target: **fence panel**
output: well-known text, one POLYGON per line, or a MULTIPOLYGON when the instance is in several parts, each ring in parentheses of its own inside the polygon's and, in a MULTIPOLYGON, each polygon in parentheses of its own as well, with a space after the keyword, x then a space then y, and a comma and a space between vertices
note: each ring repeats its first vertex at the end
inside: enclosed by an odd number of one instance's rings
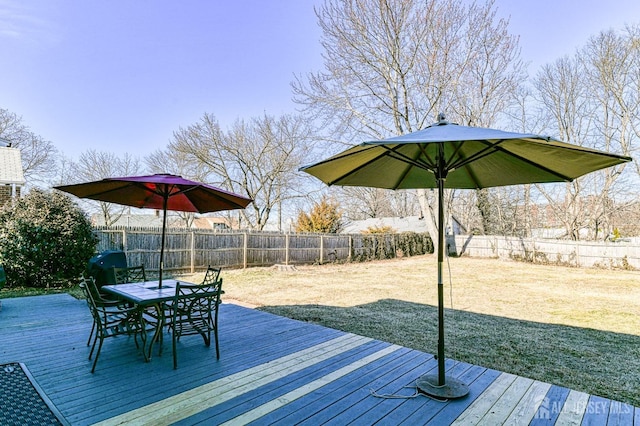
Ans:
POLYGON ((312 234, 289 234, 289 242, 288 240, 289 253, 288 264, 311 264, 319 262, 320 235, 312 234))
POLYGON ((246 233, 247 240, 247 266, 268 266, 276 264, 281 264, 285 263, 286 254, 285 249, 286 238, 285 234, 257 233, 246 233))
POLYGON ((243 267, 243 257, 244 235, 239 233, 201 233, 196 231, 192 231, 194 256, 193 267, 194 270, 200 270, 205 268, 210 265, 231 268, 243 267))
POLYGON ((459 236, 447 236, 447 246, 450 254, 459 256, 466 255, 474 257, 506 258, 544 264, 551 264, 580 267, 595 267, 633 269, 640 269, 640 247, 630 242, 614 242, 576 241, 524 238, 496 236, 459 236))
MULTIPOLYGON (((268 266, 276 264, 309 264, 342 261, 364 261, 422 254, 434 251, 428 234, 405 233, 401 234, 290 234, 263 232, 228 232, 171 228, 167 230, 165 250, 165 270, 177 272, 192 272, 205 269, 209 264, 230 268, 240 268, 250 266, 268 266)), ((572 266, 640 269, 640 246, 630 242, 612 242, 574 241, 493 236, 457 236, 447 236, 446 244, 449 254, 478 257, 507 258, 538 263, 572 266)), ((161 228, 96 227, 95 232, 98 238, 97 251, 124 250, 130 265, 144 264, 149 271, 159 270, 159 257, 161 228)))
MULTIPOLYGON (((399 254, 406 256, 425 253, 431 251, 428 235, 411 233, 399 234, 291 234, 268 232, 247 232, 202 230, 167 228, 164 257, 164 270, 176 272, 192 272, 205 269, 209 264, 229 268, 239 268, 251 266, 268 266, 276 264, 310 264, 354 260, 358 261, 391 258, 399 254), (414 235, 408 239, 407 234, 414 235)), ((125 252, 130 265, 144 264, 149 271, 159 271, 159 255, 161 240, 161 228, 95 227, 95 231, 99 241, 96 251, 121 250, 125 252)))

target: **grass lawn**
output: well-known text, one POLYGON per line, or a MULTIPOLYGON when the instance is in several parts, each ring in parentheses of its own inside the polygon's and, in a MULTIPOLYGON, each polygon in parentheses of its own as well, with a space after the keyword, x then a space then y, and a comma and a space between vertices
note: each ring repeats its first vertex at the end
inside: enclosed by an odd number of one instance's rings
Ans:
MULTIPOLYGON (((640 406, 638 387, 640 380, 640 272, 558 267, 499 260, 498 259, 451 258, 445 265, 445 294, 446 356, 463 361, 563 386, 640 406)), ((437 353, 437 285, 436 256, 427 256, 363 263, 298 266, 292 271, 269 268, 253 268, 245 270, 223 270, 225 300, 248 304, 269 312, 375 338, 432 353, 437 353)), ((198 283, 203 274, 181 277, 198 283)))

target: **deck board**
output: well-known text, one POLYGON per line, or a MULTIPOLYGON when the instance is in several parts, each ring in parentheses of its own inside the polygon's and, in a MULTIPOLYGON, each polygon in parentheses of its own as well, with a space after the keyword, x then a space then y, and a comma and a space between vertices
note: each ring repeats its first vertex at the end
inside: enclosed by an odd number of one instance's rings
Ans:
MULTIPOLYGON (((310 368, 305 369, 289 376, 286 381, 273 382, 260 388, 253 394, 247 394, 219 406, 209 408, 197 417, 205 419, 214 424, 232 419, 258 407, 277 401, 277 404, 292 404, 300 398, 293 398, 291 393, 305 390, 308 394, 310 384, 327 377, 326 371, 331 371, 362 359, 363 355, 371 354, 390 346, 386 344, 377 344, 373 343, 359 348, 334 359, 326 360, 310 368)), ((263 420, 274 411, 264 411, 263 420)), ((388 357, 394 357, 393 353, 388 357)), ((275 420, 271 419, 271 424, 275 420)))
POLYGON ((540 405, 551 386, 550 384, 538 381, 534 381, 517 403, 513 410, 505 422, 507 424, 511 424, 520 425, 529 424, 534 417, 540 405))
POLYGON ((577 425, 581 424, 585 413, 589 398, 589 395, 583 392, 571 390, 568 395, 563 408, 556 422, 556 425, 564 426, 577 425))
POLYGON ((405 348, 397 351, 374 363, 369 364, 358 371, 333 382, 322 388, 316 390, 302 399, 294 401, 291 405, 291 410, 282 410, 271 413, 262 420, 271 424, 289 424, 301 422, 324 408, 329 404, 333 404, 336 412, 341 412, 341 406, 348 407, 362 398, 362 393, 366 393, 369 386, 382 375, 389 371, 396 371, 408 362, 413 362, 415 355, 405 348), (335 395, 341 395, 340 399, 336 400, 335 395))
POLYGON ((216 360, 214 348, 205 348, 199 336, 184 336, 179 345, 179 368, 173 371, 170 335, 164 334, 163 355, 158 354, 159 344, 154 350, 151 362, 145 363, 132 338, 123 335, 105 341, 95 374, 90 373, 89 349, 86 344, 92 321, 86 303, 65 294, 4 300, 0 320, 0 362, 24 362, 47 395, 72 425, 115 424, 136 420, 143 424, 283 424, 385 425, 452 424, 592 424, 627 425, 640 424, 640 409, 626 404, 478 366, 447 360, 447 374, 456 377, 469 385, 469 396, 445 402, 434 400, 421 394, 409 398, 415 391, 415 381, 423 374, 435 372, 436 364, 433 355, 375 340, 230 304, 222 304, 220 314, 220 360, 216 360))

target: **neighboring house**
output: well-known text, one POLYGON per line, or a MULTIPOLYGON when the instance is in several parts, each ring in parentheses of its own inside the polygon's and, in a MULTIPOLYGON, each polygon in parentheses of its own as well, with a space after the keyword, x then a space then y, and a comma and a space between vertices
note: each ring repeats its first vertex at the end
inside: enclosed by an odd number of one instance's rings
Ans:
MULTIPOLYGON (((342 233, 359 233, 366 232, 371 228, 376 228, 389 227, 398 233, 405 232, 428 233, 428 229, 424 219, 418 216, 411 216, 407 217, 395 217, 373 218, 362 220, 352 221, 344 227, 342 233)), ((466 233, 466 229, 453 216, 452 220, 453 224, 453 233, 457 235, 466 233)), ((447 229, 447 234, 451 234, 451 229, 447 229)))
POLYGON ((424 219, 417 216, 412 216, 408 217, 394 217, 372 218, 352 221, 344 226, 342 233, 356 234, 369 231, 367 229, 388 227, 399 233, 404 232, 410 232, 423 233, 428 232, 424 219))
MULTIPOLYGON (((119 217, 117 221, 110 226, 117 226, 137 228, 142 227, 162 227, 162 216, 154 214, 124 214, 119 217)), ((91 217, 91 222, 93 226, 104 226, 105 224, 104 215, 99 213, 94 213, 91 217)), ((169 223, 169 217, 168 219, 168 225, 169 223)))
POLYGON ((10 147, 0 147, 0 206, 1 206, 13 199, 18 198, 22 195, 23 188, 26 183, 22 166, 21 157, 21 153, 19 149, 10 147))
MULTIPOLYGON (((136 228, 137 227, 162 227, 162 215, 160 211, 159 214, 124 214, 111 226, 119 226, 136 228)), ((213 229, 218 230, 233 229, 237 229, 237 223, 222 217, 196 217, 193 222, 191 228, 198 229, 213 229)), ((184 220, 177 216, 176 212, 169 212, 167 219, 167 227, 172 227, 183 228, 185 224, 184 220)), ((92 215, 91 220, 92 225, 97 226, 105 226, 104 215, 96 213, 92 215)))
POLYGON ((239 229, 238 222, 236 219, 224 217, 196 217, 191 228, 206 229, 224 230, 235 229, 239 229))

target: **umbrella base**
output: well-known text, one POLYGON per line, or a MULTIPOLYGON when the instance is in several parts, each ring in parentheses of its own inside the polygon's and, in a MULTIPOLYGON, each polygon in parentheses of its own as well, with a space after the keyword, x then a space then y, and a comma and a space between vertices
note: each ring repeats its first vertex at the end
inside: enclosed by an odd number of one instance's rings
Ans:
POLYGON ((452 377, 445 377, 445 384, 441 386, 438 385, 438 375, 424 375, 419 378, 416 383, 419 392, 438 399, 454 399, 466 396, 469 392, 468 386, 462 382, 452 377))

